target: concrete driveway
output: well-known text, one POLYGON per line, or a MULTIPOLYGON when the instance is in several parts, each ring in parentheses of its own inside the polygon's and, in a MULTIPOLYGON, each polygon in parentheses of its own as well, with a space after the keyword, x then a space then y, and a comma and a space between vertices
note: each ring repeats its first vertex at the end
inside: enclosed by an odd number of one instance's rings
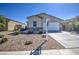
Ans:
POLYGON ((69 32, 61 31, 63 32, 53 33, 49 33, 48 35, 52 37, 52 38, 56 40, 62 45, 66 48, 79 48, 79 36, 72 34, 69 32))

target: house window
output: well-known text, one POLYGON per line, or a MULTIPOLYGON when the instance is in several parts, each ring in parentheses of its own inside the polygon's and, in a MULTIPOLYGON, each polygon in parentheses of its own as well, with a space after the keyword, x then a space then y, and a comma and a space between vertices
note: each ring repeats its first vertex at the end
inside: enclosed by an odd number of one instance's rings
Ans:
POLYGON ((37 22, 35 21, 33 21, 33 26, 36 27, 37 26, 37 22))

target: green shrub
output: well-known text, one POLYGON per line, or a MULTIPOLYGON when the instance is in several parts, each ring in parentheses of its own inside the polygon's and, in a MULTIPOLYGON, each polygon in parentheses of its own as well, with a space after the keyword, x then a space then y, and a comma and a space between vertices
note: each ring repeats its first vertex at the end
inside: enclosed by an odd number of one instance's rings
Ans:
POLYGON ((28 29, 26 25, 25 28, 26 31, 28 29))
POLYGON ((74 20, 73 25, 74 30, 78 31, 77 30, 79 31, 79 21, 75 21, 74 20))
POLYGON ((5 26, 5 24, 1 23, 0 24, 0 28, 6 27, 5 26))
POLYGON ((0 44, 4 43, 5 42, 9 40, 7 38, 3 38, 0 40, 0 44))
POLYGON ((38 34, 42 34, 44 32, 40 31, 39 30, 38 34))
POLYGON ((32 44, 32 41, 27 41, 26 40, 25 45, 28 45, 32 44))
POLYGON ((17 35, 20 33, 20 30, 17 30, 12 34, 17 35))
POLYGON ((32 34, 33 32, 33 30, 29 29, 28 32, 28 34, 32 34))
POLYGON ((13 34, 18 35, 19 33, 19 31, 17 31, 13 34))
POLYGON ((2 39, 4 42, 9 40, 6 38, 2 38, 2 39))
POLYGON ((42 38, 46 38, 46 35, 42 35, 42 38))
POLYGON ((0 38, 3 38, 4 36, 5 35, 0 35, 0 38))

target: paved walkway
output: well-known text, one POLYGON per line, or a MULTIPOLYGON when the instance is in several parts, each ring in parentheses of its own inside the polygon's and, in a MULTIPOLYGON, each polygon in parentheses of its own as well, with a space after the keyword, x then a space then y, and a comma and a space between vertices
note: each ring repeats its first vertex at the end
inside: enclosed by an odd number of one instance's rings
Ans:
POLYGON ((79 49, 60 49, 56 50, 44 50, 42 51, 42 55, 79 55, 79 49))
POLYGON ((72 34, 68 32, 66 32, 62 31, 64 32, 54 33, 49 33, 50 36, 56 40, 66 48, 78 48, 79 46, 79 36, 77 35, 72 34))
MULTIPOLYGON (((41 55, 79 55, 79 49, 56 49, 58 50, 54 49, 56 50, 42 50, 41 55)), ((16 51, 14 52, 0 52, 0 55, 29 55, 31 51, 16 51)))
POLYGON ((29 55, 31 51, 2 51, 1 50, 0 55, 29 55))

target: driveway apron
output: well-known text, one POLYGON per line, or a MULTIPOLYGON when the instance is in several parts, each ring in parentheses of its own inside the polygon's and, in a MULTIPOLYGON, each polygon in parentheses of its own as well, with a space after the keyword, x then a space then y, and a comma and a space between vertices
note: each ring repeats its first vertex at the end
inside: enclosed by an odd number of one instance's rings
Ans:
POLYGON ((79 36, 72 34, 69 32, 61 31, 63 32, 53 33, 49 33, 49 37, 50 36, 54 39, 56 40, 66 48, 78 48, 79 46, 79 36))

